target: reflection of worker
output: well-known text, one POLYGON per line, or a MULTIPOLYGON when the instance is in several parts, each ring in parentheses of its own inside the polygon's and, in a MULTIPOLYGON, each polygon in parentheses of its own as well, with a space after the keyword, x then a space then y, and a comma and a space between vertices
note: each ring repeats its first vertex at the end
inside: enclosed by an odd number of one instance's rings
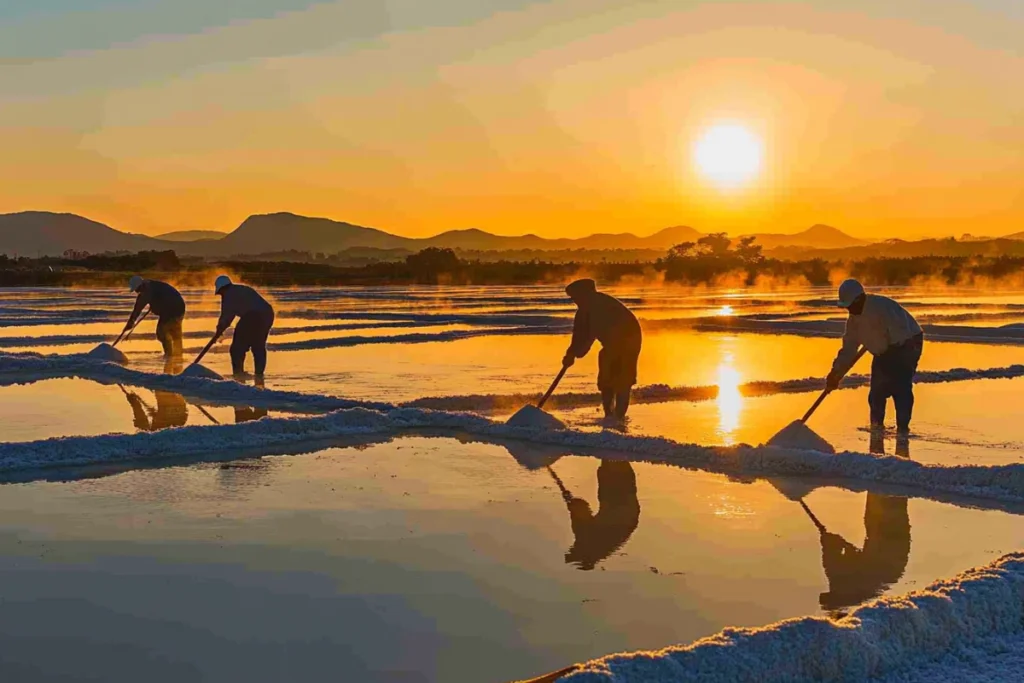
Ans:
MULTIPOLYGON (((828 611, 854 605, 876 596, 902 577, 909 559, 911 544, 911 532, 907 497, 867 493, 864 520, 866 534, 863 549, 859 549, 840 536, 829 532, 819 523, 823 567, 829 582, 829 591, 820 595, 820 605, 828 611)), ((879 436, 872 434, 872 452, 884 454, 884 447, 879 436)), ((909 456, 908 443, 904 438, 897 441, 897 455, 909 456)))
POLYGON ((268 415, 268 410, 264 408, 250 407, 240 407, 236 406, 234 409, 235 413, 235 423, 241 423, 260 419, 268 415))
POLYGON ((164 282, 144 279, 136 274, 129 279, 129 289, 137 295, 136 302, 123 331, 128 331, 134 324, 144 307, 148 305, 151 311, 158 316, 156 335, 163 348, 165 356, 180 356, 182 352, 182 323, 185 312, 185 302, 176 288, 164 282))
POLYGON ((642 343, 642 335, 640 325, 636 317, 622 302, 611 296, 597 291, 594 279, 580 279, 566 286, 566 292, 578 307, 574 322, 572 340, 563 360, 563 365, 568 367, 588 353, 596 339, 603 345, 598 357, 599 370, 597 383, 601 393, 605 416, 624 418, 629 407, 631 387, 637 383, 637 366, 642 343))
POLYGON ((566 563, 576 564, 581 570, 590 570, 625 544, 638 525, 640 512, 635 475, 630 463, 625 461, 602 461, 597 471, 599 511, 594 515, 587 501, 573 496, 553 471, 549 469, 561 490, 568 509, 575 541, 565 556, 566 563))
POLYGON ((275 318, 274 308, 254 289, 245 285, 235 284, 225 275, 220 275, 215 282, 215 291, 222 301, 221 313, 216 330, 217 337, 223 333, 237 317, 239 321, 235 328, 230 351, 233 373, 243 374, 245 357, 251 349, 254 361, 254 373, 257 377, 264 375, 267 359, 266 343, 275 318))
POLYGON ((187 404, 183 396, 177 393, 162 391, 154 391, 156 402, 156 408, 150 408, 137 393, 126 390, 122 387, 133 412, 133 423, 137 430, 144 431, 156 431, 167 428, 184 426, 188 418, 187 404))
POLYGON ((835 389, 855 361, 860 347, 864 345, 873 355, 871 382, 869 396, 870 420, 873 427, 883 426, 888 397, 892 397, 895 406, 897 431, 908 434, 914 404, 913 381, 923 348, 923 334, 921 328, 912 315, 897 302, 887 297, 867 293, 857 280, 848 279, 841 284, 839 290, 839 306, 848 309, 849 315, 841 349, 835 359, 826 383, 829 389, 835 389))

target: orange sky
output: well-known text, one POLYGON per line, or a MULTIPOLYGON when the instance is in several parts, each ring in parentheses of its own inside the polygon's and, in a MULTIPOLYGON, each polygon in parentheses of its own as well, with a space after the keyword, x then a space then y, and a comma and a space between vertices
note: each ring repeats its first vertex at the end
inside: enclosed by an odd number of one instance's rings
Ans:
POLYGON ((39 209, 77 212, 128 231, 153 234, 174 229, 232 229, 249 214, 284 210, 345 220, 412 236, 471 226, 505 234, 577 236, 605 230, 647 234, 667 225, 688 224, 703 230, 792 232, 820 221, 866 237, 1012 233, 1024 229, 1024 8, 1018 0, 947 1, 655 2, 484 0, 365 0, 333 4, 306 0, 236 0, 227 11, 199 0, 118 0, 40 0, 40 10, 0 8, 0 211, 39 209), (723 193, 693 170, 690 147, 701 132, 721 121, 740 122, 763 139, 766 158, 758 179, 742 189, 723 193))

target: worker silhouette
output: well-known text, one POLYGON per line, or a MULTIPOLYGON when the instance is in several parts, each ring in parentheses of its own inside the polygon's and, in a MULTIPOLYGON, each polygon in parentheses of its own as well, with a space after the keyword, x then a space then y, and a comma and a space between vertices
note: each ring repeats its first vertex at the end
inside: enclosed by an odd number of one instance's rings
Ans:
MULTIPOLYGON (((831 611, 855 605, 877 596, 902 577, 909 559, 911 544, 911 528, 906 497, 869 493, 866 500, 864 522, 866 534, 863 548, 859 549, 839 535, 831 533, 816 519, 805 504, 801 503, 819 529, 822 552, 822 564, 829 583, 829 590, 818 597, 822 608, 831 611)), ((873 430, 871 441, 871 452, 884 455, 884 437, 880 430, 873 430)), ((897 440, 897 455, 909 458, 909 441, 903 438, 897 440)))
POLYGON ((244 406, 237 406, 234 408, 235 416, 235 422, 240 423, 257 420, 267 416, 268 414, 268 410, 263 408, 244 406))
POLYGON ((595 281, 591 279, 582 279, 569 284, 565 290, 567 294, 578 307, 575 317, 571 341, 563 359, 563 368, 571 367, 576 359, 586 357, 596 340, 600 342, 602 347, 598 356, 598 374, 597 383, 601 396, 605 417, 624 420, 629 407, 632 387, 637 383, 638 362, 642 345, 642 331, 636 316, 618 299, 597 290, 595 281))
POLYGON ((582 570, 591 570, 625 544, 638 526, 640 513, 635 474, 629 462, 603 460, 597 470, 599 508, 597 514, 593 513, 588 502, 572 495, 552 469, 548 469, 561 491, 568 510, 575 541, 565 555, 565 563, 575 565, 582 570))
POLYGON ((138 431, 157 431, 168 428, 184 426, 188 419, 188 411, 186 402, 183 396, 174 392, 154 391, 156 402, 156 407, 151 407, 136 393, 120 386, 130 404, 133 414, 133 424, 138 431))

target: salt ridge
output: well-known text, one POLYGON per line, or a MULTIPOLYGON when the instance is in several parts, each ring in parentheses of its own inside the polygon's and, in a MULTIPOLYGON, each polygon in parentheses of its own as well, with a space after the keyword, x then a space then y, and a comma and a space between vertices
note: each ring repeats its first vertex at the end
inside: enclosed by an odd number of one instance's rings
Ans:
MULTIPOLYGON (((511 426, 476 415, 395 407, 386 412, 360 407, 345 409, 314 417, 271 418, 235 425, 182 427, 159 432, 89 437, 63 437, 32 442, 0 444, 0 472, 146 460, 158 458, 220 454, 344 436, 373 434, 390 436, 405 432, 438 430, 466 434, 493 440, 514 440, 573 449, 614 451, 636 459, 735 475, 798 476, 826 479, 854 479, 927 491, 1008 502, 1024 502, 1024 465, 986 466, 948 466, 924 464, 900 458, 846 452, 836 455, 761 446, 710 447, 677 442, 664 437, 636 436, 607 431, 598 433, 511 426)), ((213 384, 230 384, 205 380, 188 380, 213 384)))
MULTIPOLYGON (((1024 635, 1024 553, 1011 553, 984 567, 971 569, 953 578, 937 581, 924 589, 904 596, 883 597, 857 608, 837 621, 818 616, 786 620, 761 628, 730 628, 688 646, 675 646, 656 651, 611 655, 588 662, 558 680, 563 683, 655 683, 666 681, 677 683, 798 683, 816 681, 860 681, 883 678, 900 679, 900 672, 938 664, 938 680, 943 680, 941 664, 950 651, 998 639, 1018 642, 1024 635)), ((1020 671, 1008 671, 1006 680, 1017 680, 1020 671)))

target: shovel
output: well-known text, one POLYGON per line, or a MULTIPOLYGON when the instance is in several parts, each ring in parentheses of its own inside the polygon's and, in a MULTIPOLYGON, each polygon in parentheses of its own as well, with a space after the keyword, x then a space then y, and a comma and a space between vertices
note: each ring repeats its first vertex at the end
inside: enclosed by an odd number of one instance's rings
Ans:
POLYGON ((147 309, 137 320, 133 326, 127 330, 123 330, 116 340, 110 345, 115 348, 117 344, 122 341, 127 341, 128 338, 132 333, 150 313, 150 309, 147 309))
MULTIPOLYGON (((835 449, 830 444, 808 427, 806 423, 832 390, 826 387, 802 418, 791 423, 767 441, 766 445, 804 450, 815 450, 827 453, 835 453, 835 449)), ((862 347, 857 353, 847 371, 851 370, 854 366, 867 351, 866 347, 862 347)))

